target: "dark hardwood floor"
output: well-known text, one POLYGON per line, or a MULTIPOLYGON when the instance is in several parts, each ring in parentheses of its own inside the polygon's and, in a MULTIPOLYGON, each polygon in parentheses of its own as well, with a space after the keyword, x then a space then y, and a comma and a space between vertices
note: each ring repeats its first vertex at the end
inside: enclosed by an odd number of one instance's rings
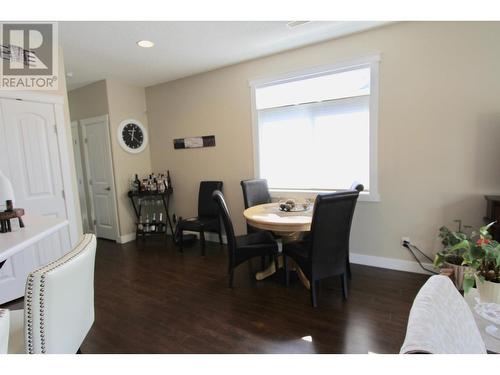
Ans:
MULTIPOLYGON (((122 245, 102 240, 98 242, 95 276, 95 324, 82 346, 83 353, 369 353, 397 353, 404 339, 407 321, 412 301, 428 276, 356 265, 352 265, 353 274, 347 301, 342 301, 339 278, 323 282, 319 296, 319 307, 314 309, 310 306, 309 293, 295 277, 289 289, 283 285, 283 275, 279 273, 269 279, 257 282, 252 275, 259 270, 260 260, 240 266, 236 272, 234 290, 227 288, 227 263, 226 248, 208 242, 206 256, 202 257, 197 243, 180 254, 170 240, 149 239, 122 245)), ((8 305, 9 308, 22 308, 22 300, 8 305)))

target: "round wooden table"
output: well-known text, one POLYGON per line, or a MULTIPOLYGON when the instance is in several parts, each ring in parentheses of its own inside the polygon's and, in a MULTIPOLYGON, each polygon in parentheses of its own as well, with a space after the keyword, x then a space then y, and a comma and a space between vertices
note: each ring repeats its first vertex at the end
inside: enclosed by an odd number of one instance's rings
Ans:
POLYGON ((312 218, 312 204, 308 210, 299 212, 286 212, 279 210, 279 203, 268 203, 247 208, 243 213, 244 216, 248 224, 256 228, 274 232, 280 236, 309 231, 310 229, 312 218))
MULTIPOLYGON (((271 231, 277 236, 279 236, 284 243, 298 239, 302 233, 310 231, 313 209, 313 204, 306 211, 294 212, 284 212, 279 209, 279 203, 268 203, 247 208, 243 213, 246 220, 249 225, 256 228, 271 231)), ((267 269, 256 274, 256 279, 261 280, 277 272, 273 262, 267 269)), ((309 287, 309 282, 301 270, 297 266, 297 271, 300 279, 307 288, 309 287)), ((282 259, 280 256, 279 260, 280 268, 282 264, 282 259)))

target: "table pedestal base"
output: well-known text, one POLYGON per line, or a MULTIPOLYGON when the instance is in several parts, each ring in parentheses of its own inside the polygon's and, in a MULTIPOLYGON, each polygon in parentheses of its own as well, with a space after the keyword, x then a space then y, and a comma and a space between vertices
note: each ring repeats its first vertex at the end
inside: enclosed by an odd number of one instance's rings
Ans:
MULTIPOLYGON (((257 272, 255 275, 256 280, 260 281, 276 273, 276 268, 274 262, 271 262, 271 263, 265 270, 257 272)), ((279 256, 278 261, 279 267, 281 268, 283 264, 283 260, 282 256, 279 256)))
MULTIPOLYGON (((289 261, 290 271, 296 271, 299 279, 302 283, 306 289, 310 290, 310 283, 309 281, 299 266, 291 258, 289 261)), ((277 272, 274 262, 271 262, 271 265, 264 270, 256 273, 255 278, 260 281, 272 275, 277 272)), ((278 264, 279 268, 283 268, 283 262, 284 264, 283 256, 279 254, 278 259, 278 264)))
MULTIPOLYGON (((291 271, 296 271, 299 279, 306 289, 310 290, 310 283, 309 281, 299 266, 291 259, 289 259, 289 266, 291 271)), ((302 236, 302 232, 275 232, 276 235, 281 237, 281 241, 283 244, 297 240, 302 236)), ((260 281, 272 275, 277 272, 274 262, 270 262, 272 263, 264 270, 256 273, 255 278, 260 281)), ((284 260, 283 255, 278 255, 278 268, 283 268, 284 260)))

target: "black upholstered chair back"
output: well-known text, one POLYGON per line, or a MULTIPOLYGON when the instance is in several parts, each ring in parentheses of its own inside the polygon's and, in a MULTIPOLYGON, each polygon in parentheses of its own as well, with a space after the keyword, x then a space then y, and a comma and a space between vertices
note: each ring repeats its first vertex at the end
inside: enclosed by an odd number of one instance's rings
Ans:
POLYGON ((271 199, 268 188, 267 180, 263 179, 251 179, 241 181, 241 184, 243 192, 244 201, 245 209, 254 206, 271 202, 271 199))
POLYGON ((236 248, 236 241, 233 224, 232 223, 227 205, 224 196, 220 190, 215 190, 212 195, 212 200, 218 209, 218 212, 222 218, 223 223, 225 230, 227 239, 227 243, 229 248, 229 253, 230 257, 232 257, 236 248))
POLYGON ((357 191, 348 191, 344 192, 339 192, 317 196, 315 203, 311 227, 311 238, 312 242, 309 255, 315 275, 316 279, 324 277, 333 274, 342 274, 346 269, 346 264, 348 257, 350 232, 352 220, 359 192, 357 191))
POLYGON ((202 181, 200 183, 198 201, 198 217, 206 218, 209 217, 218 217, 218 209, 217 205, 212 198, 212 193, 217 190, 222 191, 223 181, 202 181))
POLYGON ((354 181, 351 185, 349 190, 351 190, 361 192, 364 190, 364 185, 357 181, 354 181))

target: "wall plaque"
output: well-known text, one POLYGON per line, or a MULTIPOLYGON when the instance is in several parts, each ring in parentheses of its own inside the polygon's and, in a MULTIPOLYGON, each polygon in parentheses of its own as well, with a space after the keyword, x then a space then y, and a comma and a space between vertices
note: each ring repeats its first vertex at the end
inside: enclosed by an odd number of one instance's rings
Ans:
POLYGON ((210 136, 191 137, 174 139, 174 149, 198 148, 207 147, 215 147, 215 135, 208 135, 210 136))

